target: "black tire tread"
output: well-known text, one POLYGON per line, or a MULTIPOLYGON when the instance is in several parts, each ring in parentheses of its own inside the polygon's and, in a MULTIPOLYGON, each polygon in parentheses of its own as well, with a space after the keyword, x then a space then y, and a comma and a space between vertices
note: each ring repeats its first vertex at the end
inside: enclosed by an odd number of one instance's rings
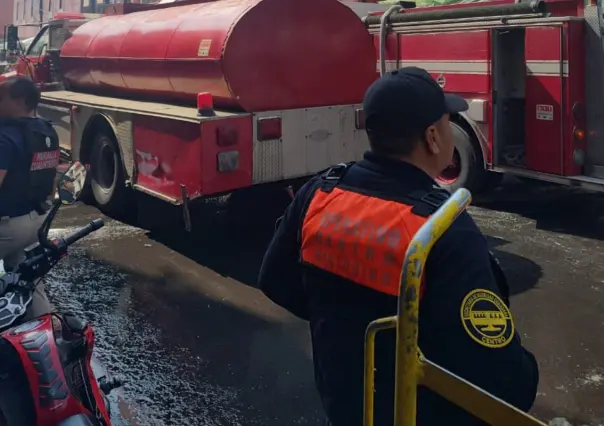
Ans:
POLYGON ((449 184, 439 182, 440 186, 452 192, 460 188, 465 188, 474 193, 478 193, 485 189, 487 182, 487 171, 484 166, 484 161, 480 150, 473 141, 472 138, 464 128, 455 122, 450 123, 454 135, 455 147, 459 154, 461 165, 461 171, 457 180, 449 184))
POLYGON ((106 194, 94 178, 94 171, 91 175, 90 184, 92 196, 96 204, 102 212, 114 217, 121 218, 132 212, 133 198, 130 189, 126 185, 124 168, 116 138, 113 134, 108 134, 107 130, 98 131, 93 139, 90 156, 90 161, 93 168, 98 167, 94 163, 98 157, 98 153, 104 144, 112 143, 115 154, 114 158, 117 175, 112 186, 106 194))

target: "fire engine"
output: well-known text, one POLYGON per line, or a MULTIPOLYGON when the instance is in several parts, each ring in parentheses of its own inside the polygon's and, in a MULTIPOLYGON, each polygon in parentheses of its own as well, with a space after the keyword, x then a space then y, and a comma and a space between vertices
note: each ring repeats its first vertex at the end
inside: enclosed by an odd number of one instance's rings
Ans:
POLYGON ((444 185, 454 189, 464 186, 474 191, 487 188, 500 180, 491 171, 602 191, 604 187, 603 95, 602 74, 604 61, 600 4, 578 0, 556 0, 517 2, 504 0, 485 3, 460 4, 410 10, 394 5, 386 12, 363 19, 374 38, 378 57, 377 67, 381 72, 407 65, 415 65, 428 69, 446 92, 464 95, 470 106, 468 112, 452 118, 456 139, 456 150, 452 164, 441 176, 444 185))

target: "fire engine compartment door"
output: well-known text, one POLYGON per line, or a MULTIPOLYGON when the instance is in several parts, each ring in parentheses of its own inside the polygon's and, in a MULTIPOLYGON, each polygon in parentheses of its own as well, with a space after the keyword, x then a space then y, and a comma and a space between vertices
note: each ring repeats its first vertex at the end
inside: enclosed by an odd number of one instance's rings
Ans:
POLYGON ((568 63, 564 57, 563 28, 561 24, 544 27, 527 27, 526 32, 526 124, 526 166, 531 170, 539 172, 564 175, 564 118, 562 112, 566 110, 563 83, 568 74, 568 63))
POLYGON ((604 48, 604 8, 602 4, 602 0, 598 0, 596 4, 590 3, 585 6, 585 40, 586 76, 585 80, 586 88, 587 151, 585 172, 589 176, 597 178, 604 178, 604 48))
POLYGON ((563 81, 568 75, 568 61, 564 57, 564 27, 559 25, 526 28, 525 49, 526 71, 526 133, 526 167, 531 170, 539 172, 564 175, 564 128, 565 122, 562 112, 566 109, 563 87, 563 81))
POLYGON ((493 29, 491 34, 492 44, 492 94, 493 116, 493 139, 494 143, 493 156, 494 164, 515 167, 523 167, 525 163, 525 82, 526 78, 525 61, 525 28, 511 28, 509 29, 493 29))
POLYGON ((522 167, 539 172, 555 174, 563 174, 563 123, 561 111, 563 111, 563 80, 568 67, 563 60, 562 26, 553 25, 519 28, 493 29, 493 124, 494 156, 495 164, 513 167, 522 167))

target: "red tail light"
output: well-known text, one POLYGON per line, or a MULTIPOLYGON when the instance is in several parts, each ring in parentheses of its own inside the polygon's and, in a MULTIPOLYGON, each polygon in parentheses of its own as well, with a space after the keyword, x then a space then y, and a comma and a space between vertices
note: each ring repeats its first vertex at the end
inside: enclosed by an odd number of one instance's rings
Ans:
POLYGON ((236 145, 238 141, 238 134, 237 129, 233 128, 225 127, 216 127, 216 144, 221 147, 236 145))
POLYGON ((282 124, 281 117, 266 117, 257 119, 257 141, 263 141, 270 140, 281 139, 282 135, 282 124))

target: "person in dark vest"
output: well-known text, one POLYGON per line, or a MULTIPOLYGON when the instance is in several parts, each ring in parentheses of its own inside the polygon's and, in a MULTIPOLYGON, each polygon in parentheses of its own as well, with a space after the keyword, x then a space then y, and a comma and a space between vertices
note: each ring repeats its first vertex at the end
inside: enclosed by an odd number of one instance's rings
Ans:
MULTIPOLYGON (((451 195, 436 185, 435 179, 450 163, 454 150, 454 134, 449 120, 469 107, 464 99, 444 92, 427 71, 414 67, 407 67, 382 76, 367 90, 363 105, 370 148, 361 162, 335 166, 309 181, 297 194, 278 225, 264 258, 259 275, 259 287, 274 302, 310 323, 316 383, 330 426, 362 426, 363 420, 364 341, 366 326, 375 319, 396 315, 399 280, 406 251, 414 234, 451 195)), ((504 273, 488 248, 486 239, 468 213, 463 212, 435 245, 429 255, 420 289, 419 346, 426 358, 524 411, 531 409, 536 396, 539 374, 535 357, 523 347, 509 307, 509 292, 504 273)), ((390 330, 378 334, 376 342, 375 425, 393 425, 395 332, 390 330)), ((428 389, 420 386, 418 390, 417 426, 482 426, 481 421, 428 389)))
MULTIPOLYGON (((11 271, 25 258, 24 249, 37 241, 37 232, 46 216, 55 187, 56 170, 60 160, 60 152, 58 136, 49 121, 36 117, 36 111, 40 98, 40 93, 34 82, 24 77, 11 77, 0 84, 0 258, 4 263, 4 270, 11 271)), ((43 283, 39 283, 35 293, 27 317, 36 317, 50 311, 50 305, 44 292, 43 283)))

